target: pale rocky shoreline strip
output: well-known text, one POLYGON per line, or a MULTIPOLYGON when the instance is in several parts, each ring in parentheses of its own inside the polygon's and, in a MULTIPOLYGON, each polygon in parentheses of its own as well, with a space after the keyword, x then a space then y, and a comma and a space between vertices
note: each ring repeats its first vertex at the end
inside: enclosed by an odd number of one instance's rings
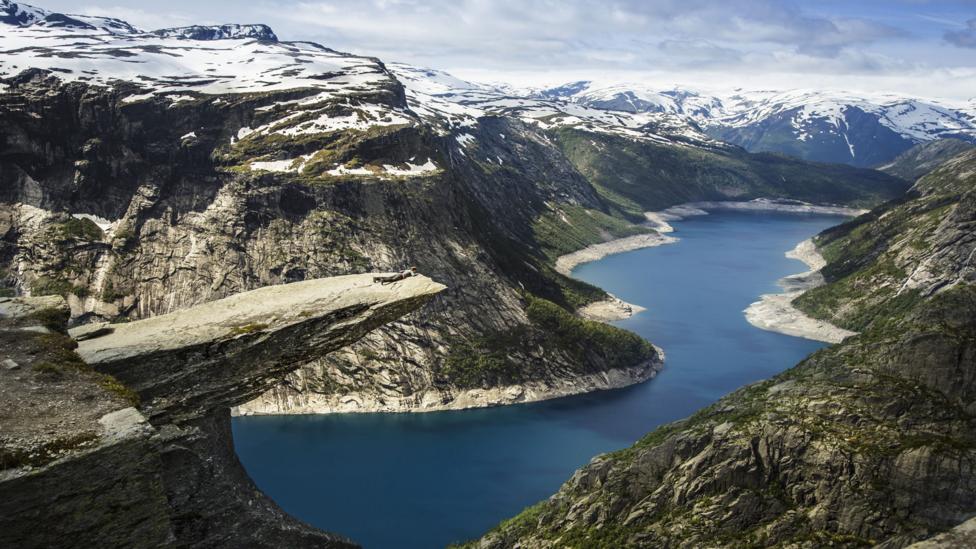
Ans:
MULTIPOLYGON (((674 243, 680 239, 670 235, 675 230, 668 222, 680 220, 693 216, 708 215, 708 210, 762 211, 850 216, 859 215, 867 211, 838 206, 825 206, 793 201, 779 201, 767 199, 756 199, 749 201, 703 201, 680 204, 661 211, 644 213, 648 226, 654 229, 656 233, 631 236, 596 244, 557 258, 555 265, 556 271, 566 276, 572 276, 573 269, 582 264, 596 261, 615 254, 674 243)), ((630 304, 610 294, 608 299, 589 304, 576 311, 579 316, 592 320, 611 322, 626 319, 646 309, 638 305, 630 304)), ((764 328, 750 320, 756 327, 764 328)), ((784 309, 782 314, 789 312, 784 309)))
POLYGON ((582 264, 600 260, 607 256, 629 251, 669 244, 677 241, 677 238, 657 233, 649 233, 630 236, 592 245, 572 253, 561 256, 556 260, 555 269, 560 273, 566 276, 571 276, 573 269, 582 264))
POLYGON ((440 411, 453 411, 534 402, 599 391, 628 387, 654 378, 663 366, 665 356, 663 350, 655 346, 658 356, 653 360, 630 367, 586 374, 572 378, 532 382, 488 389, 473 389, 459 390, 431 388, 420 393, 401 398, 363 394, 341 395, 301 394, 292 400, 277 402, 266 400, 262 402, 253 401, 232 409, 232 415, 296 415, 338 413, 416 413, 440 411))
POLYGON ((793 305, 792 301, 807 291, 825 284, 825 280, 819 271, 823 268, 826 262, 818 251, 812 239, 806 239, 784 255, 790 258, 797 259, 805 263, 810 270, 785 277, 778 282, 784 291, 777 294, 766 294, 761 296, 759 301, 753 303, 744 311, 747 321, 758 328, 803 338, 830 343, 838 343, 856 333, 808 316, 793 305))

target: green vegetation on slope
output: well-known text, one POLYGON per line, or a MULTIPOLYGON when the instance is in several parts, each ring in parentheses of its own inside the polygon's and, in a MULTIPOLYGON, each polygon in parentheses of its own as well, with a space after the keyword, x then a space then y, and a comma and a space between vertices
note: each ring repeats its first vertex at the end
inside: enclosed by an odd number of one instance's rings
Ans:
POLYGON ((976 287, 967 261, 976 246, 971 227, 976 220, 976 153, 959 156, 919 182, 912 194, 821 235, 830 282, 813 302, 847 325, 862 328, 862 333, 814 354, 795 367, 771 379, 743 388, 688 418, 655 430, 627 449, 599 456, 574 475, 555 495, 505 522, 468 547, 495 549, 511 547, 729 547, 780 546, 819 547, 904 546, 951 527, 975 512, 976 475, 969 465, 976 460, 976 287), (925 275, 907 288, 908 275, 925 265, 925 275))
POLYGON ((573 205, 558 205, 538 218, 534 224, 533 229, 536 240, 545 255, 552 261, 562 255, 570 253, 594 244, 613 239, 654 232, 652 229, 632 223, 621 217, 616 217, 606 213, 573 205))
POLYGON ((660 144, 565 128, 552 131, 555 140, 578 170, 597 188, 603 198, 636 220, 643 211, 661 209, 683 202, 709 200, 747 200, 760 197, 797 199, 813 203, 843 204, 862 207, 874 205, 900 194, 907 186, 904 181, 872 170, 859 169, 843 165, 810 163, 774 154, 752 154, 736 149, 704 149, 660 144))
POLYGON ((467 340, 459 339, 453 343, 442 374, 462 388, 484 388, 509 385, 533 379, 534 373, 530 370, 531 362, 517 360, 515 356, 537 353, 540 348, 546 353, 565 353, 578 374, 594 373, 593 369, 585 365, 600 364, 602 369, 631 368, 656 358, 656 349, 637 334, 603 323, 581 319, 553 302, 526 294, 526 312, 534 330, 520 328, 467 340))
MULTIPOLYGON (((973 191, 976 178, 966 167, 976 160, 976 152, 965 153, 919 180, 913 190, 904 197, 885 204, 865 215, 823 232, 815 240, 828 264, 822 271, 830 284, 807 292, 793 302, 796 306, 811 315, 853 330, 862 330, 880 315, 882 308, 897 303, 908 309, 921 298, 920 289, 930 291, 924 281, 908 284, 910 275, 933 254, 933 248, 942 245, 938 241, 954 242, 968 232, 967 209, 976 198, 973 191)), ((928 260, 926 278, 950 277, 958 259, 947 257, 939 261, 928 260)))

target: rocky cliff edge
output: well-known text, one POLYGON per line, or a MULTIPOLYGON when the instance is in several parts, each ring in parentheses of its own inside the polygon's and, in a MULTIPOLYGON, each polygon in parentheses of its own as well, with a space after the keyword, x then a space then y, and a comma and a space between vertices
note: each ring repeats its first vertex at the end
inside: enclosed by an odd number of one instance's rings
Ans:
POLYGON ((234 455, 228 409, 252 398, 307 362, 356 341, 367 332, 422 307, 445 287, 421 275, 388 285, 372 283, 372 275, 353 275, 261 288, 174 313, 131 323, 95 325, 66 334, 68 308, 61 297, 0 299, 0 460, 0 546, 35 547, 142 546, 354 547, 354 543, 310 527, 286 515, 254 486, 234 455))

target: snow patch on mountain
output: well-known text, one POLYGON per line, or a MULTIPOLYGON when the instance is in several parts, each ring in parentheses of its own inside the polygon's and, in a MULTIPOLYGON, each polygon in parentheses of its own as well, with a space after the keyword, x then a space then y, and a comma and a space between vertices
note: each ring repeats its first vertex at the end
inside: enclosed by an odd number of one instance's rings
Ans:
POLYGON ((882 93, 869 94, 824 90, 745 90, 709 91, 686 89, 661 90, 645 84, 625 83, 600 84, 584 81, 533 92, 536 97, 556 97, 569 102, 615 111, 666 113, 684 117, 704 127, 741 128, 756 125, 776 116, 790 116, 797 140, 804 141, 810 139, 812 130, 826 128, 840 136, 849 125, 848 116, 856 109, 877 117, 879 123, 915 143, 953 135, 976 139, 976 123, 972 105, 882 93))
POLYGON ((194 40, 210 40, 243 39, 250 38, 277 42, 278 38, 269 26, 261 24, 227 24, 215 26, 192 26, 155 30, 152 34, 166 38, 182 38, 194 40))
POLYGON ((143 89, 132 101, 160 95, 193 93, 198 94, 252 93, 316 87, 331 96, 369 91, 381 86, 395 86, 393 78, 373 59, 342 54, 312 43, 273 43, 250 38, 231 38, 217 41, 161 36, 149 33, 119 34, 91 28, 56 29, 39 25, 0 27, 0 78, 13 76, 28 68, 42 69, 54 72, 60 79, 108 86, 120 81, 133 82, 143 89))
POLYGON ((511 116, 542 128, 571 127, 587 131, 611 134, 633 139, 716 147, 725 146, 706 135, 685 119, 663 112, 632 111, 628 112, 595 107, 563 99, 560 93, 514 95, 512 88, 467 82, 442 71, 416 67, 400 63, 392 63, 387 66, 406 87, 409 107, 424 119, 441 126, 445 133, 455 132, 476 124, 479 118, 487 116, 511 116))
POLYGON ((22 27, 35 26, 49 28, 64 28, 94 30, 116 33, 131 33, 140 32, 135 27, 119 19, 93 16, 55 13, 44 9, 25 4, 13 2, 9 0, 0 0, 0 24, 22 27))

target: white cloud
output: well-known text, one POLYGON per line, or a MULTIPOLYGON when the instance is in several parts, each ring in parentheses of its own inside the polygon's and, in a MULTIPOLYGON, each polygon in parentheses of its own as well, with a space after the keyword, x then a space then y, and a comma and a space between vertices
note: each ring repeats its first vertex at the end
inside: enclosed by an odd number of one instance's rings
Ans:
POLYGON ((942 26, 957 16, 935 2, 903 0, 857 2, 784 0, 254 0, 250 2, 179 0, 153 6, 137 0, 106 0, 107 4, 80 8, 68 0, 52 0, 44 7, 119 17, 144 28, 230 22, 269 24, 283 40, 313 40, 335 49, 438 68, 452 69, 466 75, 481 73, 503 80, 551 80, 558 75, 651 74, 676 82, 719 81, 745 86, 760 82, 791 82, 810 86, 823 82, 877 82, 876 87, 902 84, 913 89, 927 88, 930 95, 973 94, 976 84, 968 71, 976 66, 965 47, 976 30, 962 23, 915 35, 919 23, 942 26), (918 17, 937 18, 940 24, 918 17))

